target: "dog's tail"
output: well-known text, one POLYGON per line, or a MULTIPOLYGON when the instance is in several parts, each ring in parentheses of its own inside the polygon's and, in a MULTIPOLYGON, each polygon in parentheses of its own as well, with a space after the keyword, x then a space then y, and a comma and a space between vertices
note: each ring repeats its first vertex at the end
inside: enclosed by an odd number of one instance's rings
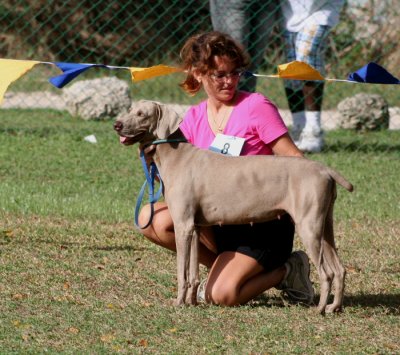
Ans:
POLYGON ((351 192, 354 190, 354 186, 338 172, 330 168, 328 168, 329 172, 329 174, 336 182, 342 186, 347 190, 351 192))

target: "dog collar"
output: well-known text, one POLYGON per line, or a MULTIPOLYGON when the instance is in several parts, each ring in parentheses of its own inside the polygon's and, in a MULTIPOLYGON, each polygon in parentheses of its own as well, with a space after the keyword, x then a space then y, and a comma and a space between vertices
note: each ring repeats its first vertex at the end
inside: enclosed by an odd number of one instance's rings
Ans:
POLYGON ((161 139, 153 141, 150 145, 155 145, 167 143, 173 143, 182 142, 186 142, 188 141, 184 138, 177 138, 175 139, 161 139))

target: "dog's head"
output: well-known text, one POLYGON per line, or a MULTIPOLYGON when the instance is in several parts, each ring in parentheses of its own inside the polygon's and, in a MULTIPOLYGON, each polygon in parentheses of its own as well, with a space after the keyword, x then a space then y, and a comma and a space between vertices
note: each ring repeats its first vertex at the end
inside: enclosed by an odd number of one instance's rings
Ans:
POLYGON ((181 119, 175 111, 158 102, 142 100, 132 105, 128 113, 119 116, 114 124, 114 128, 120 137, 120 142, 126 145, 134 144, 138 142, 146 144, 158 139, 165 139, 178 129, 181 119))

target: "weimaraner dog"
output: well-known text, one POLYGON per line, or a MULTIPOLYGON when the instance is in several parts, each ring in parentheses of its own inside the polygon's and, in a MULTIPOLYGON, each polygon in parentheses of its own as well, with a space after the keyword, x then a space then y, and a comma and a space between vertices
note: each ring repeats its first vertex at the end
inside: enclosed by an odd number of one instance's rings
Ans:
MULTIPOLYGON (((340 311, 342 307, 345 278, 345 270, 340 261, 335 247, 333 227, 333 209, 336 196, 336 182, 349 191, 353 190, 353 185, 335 171, 317 162, 305 158, 274 156, 257 156, 233 157, 197 148, 187 143, 174 141, 156 145, 155 152, 153 157, 164 184, 164 196, 173 220, 176 237, 178 292, 176 304, 196 304, 196 293, 199 282, 199 264, 198 259, 199 227, 226 224, 243 224, 270 221, 287 212, 293 220, 298 234, 319 274, 320 284, 320 298, 318 309, 320 313, 340 311), (332 303, 328 305, 328 298, 333 282, 334 298, 332 303)), ((150 101, 141 101, 131 106, 129 112, 117 118, 114 128, 119 135, 121 143, 128 145, 136 143, 149 144, 156 140, 183 137, 178 127, 181 120, 178 114, 164 105, 150 101)))

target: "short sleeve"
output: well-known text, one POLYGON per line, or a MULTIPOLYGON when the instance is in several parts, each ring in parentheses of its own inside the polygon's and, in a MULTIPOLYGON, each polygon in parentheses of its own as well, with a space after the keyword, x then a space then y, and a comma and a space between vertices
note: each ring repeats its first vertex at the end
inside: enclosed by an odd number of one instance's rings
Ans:
POLYGON ((252 97, 252 101, 250 104, 250 113, 252 122, 251 123, 253 128, 255 132, 264 143, 268 144, 275 140, 284 134, 288 132, 288 130, 276 106, 264 96, 260 94, 253 94, 252 97))
POLYGON ((191 107, 186 113, 179 127, 186 139, 192 144, 193 144, 193 133, 191 128, 193 127, 193 123, 192 122, 194 119, 195 108, 191 107))

